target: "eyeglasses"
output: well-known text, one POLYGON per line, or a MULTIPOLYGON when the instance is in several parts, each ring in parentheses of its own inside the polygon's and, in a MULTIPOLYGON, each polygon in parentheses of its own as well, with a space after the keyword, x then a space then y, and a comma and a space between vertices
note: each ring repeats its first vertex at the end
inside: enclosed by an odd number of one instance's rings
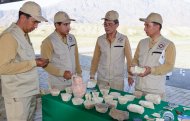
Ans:
POLYGON ((69 23, 61 23, 65 26, 69 26, 71 24, 69 23))
POLYGON ((105 23, 104 21, 103 26, 106 27, 112 27, 116 24, 112 23, 105 23))

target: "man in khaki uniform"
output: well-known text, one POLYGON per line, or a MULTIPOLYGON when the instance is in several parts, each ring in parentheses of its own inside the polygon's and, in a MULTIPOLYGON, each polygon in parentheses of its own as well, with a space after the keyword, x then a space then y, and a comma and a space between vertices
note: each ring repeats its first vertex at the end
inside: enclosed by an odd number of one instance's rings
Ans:
MULTIPOLYGON (((144 30, 149 37, 141 40, 138 45, 131 65, 135 65, 146 68, 145 72, 143 73, 138 74, 137 79, 135 85, 136 90, 142 91, 144 94, 151 93, 160 95, 164 100, 165 96, 165 80, 166 74, 172 70, 174 66, 175 61, 176 51, 175 46, 173 42, 163 37, 160 32, 161 30, 163 21, 161 15, 157 13, 152 13, 146 18, 142 18, 139 20, 145 22, 144 25, 144 30)), ((129 82, 130 85, 134 82, 129 82)))
POLYGON ((70 25, 71 21, 75 21, 74 19, 70 19, 70 18, 67 13, 63 12, 64 11, 60 11, 55 14, 54 19, 55 31, 51 34, 42 42, 41 49, 41 55, 42 57, 50 60, 50 62, 46 68, 45 69, 49 74, 48 80, 50 83, 52 88, 57 87, 55 88, 63 89, 66 87, 71 85, 71 75, 77 73, 79 76, 82 73, 79 61, 79 57, 77 43, 75 38, 74 35, 70 34, 70 25), (62 87, 58 86, 62 84, 62 87))
POLYGON ((41 21, 48 21, 42 17, 41 13, 41 9, 39 5, 34 2, 25 2, 19 11, 19 17, 17 22, 11 24, 11 26, 6 29, 0 36, 0 71, 2 87, 2 95, 4 98, 6 113, 8 121, 33 121, 33 116, 35 111, 36 103, 36 97, 35 95, 39 93, 39 83, 38 76, 37 67, 43 67, 47 65, 48 61, 42 58, 35 59, 35 55, 28 33, 34 30, 38 25, 41 21))
MULTIPOLYGON (((103 35, 99 37, 96 43, 95 49, 92 61, 91 63, 90 76, 91 79, 94 79, 94 77, 97 70, 97 78, 98 84, 101 84, 110 85, 110 87, 119 90, 124 90, 124 72, 125 58, 126 56, 128 70, 130 66, 132 58, 130 44, 128 38, 124 35, 118 32, 117 29, 119 25, 119 15, 117 11, 111 10, 106 13, 105 18, 103 18, 104 22, 104 27, 106 34, 103 35)), ((131 75, 128 75, 128 80, 132 80, 132 79, 131 75)))

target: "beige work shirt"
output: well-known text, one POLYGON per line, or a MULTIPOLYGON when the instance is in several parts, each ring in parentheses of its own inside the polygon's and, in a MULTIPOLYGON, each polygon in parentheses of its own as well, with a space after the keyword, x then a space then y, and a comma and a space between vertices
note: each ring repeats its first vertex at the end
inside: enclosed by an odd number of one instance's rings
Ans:
POLYGON ((39 88, 38 75, 36 65, 35 56, 34 51, 29 39, 28 35, 24 33, 22 29, 14 23, 9 27, 9 28, 4 31, 0 37, 0 58, 1 56, 0 65, 0 73, 2 81, 1 80, 2 86, 2 95, 5 97, 12 98, 25 97, 37 94, 39 93, 39 88))
MULTIPOLYGON (((101 50, 99 45, 98 42, 98 40, 95 47, 94 53, 91 64, 90 72, 90 76, 93 77, 94 77, 94 76, 96 72, 98 67, 101 54, 101 50)), ((124 53, 127 60, 127 65, 128 71, 129 73, 129 71, 131 64, 132 58, 132 54, 130 44, 128 38, 126 37, 124 49, 124 53)), ((116 38, 112 38, 114 39, 110 41, 112 42, 110 43, 111 42, 107 39, 108 44, 109 43, 112 44, 115 40, 116 42, 116 38)), ((130 77, 132 76, 128 73, 128 77, 130 77)))
MULTIPOLYGON (((46 59, 49 59, 50 63, 49 62, 48 66, 44 69, 48 72, 53 75, 58 76, 62 76, 64 75, 64 71, 61 70, 54 66, 51 62, 52 58, 52 53, 53 55, 54 50, 53 46, 51 42, 51 38, 47 37, 42 43, 41 48, 41 56, 46 59)), ((79 60, 78 47, 76 43, 75 48, 75 56, 76 70, 77 74, 81 75, 82 73, 82 72, 79 60)), ((67 44, 67 42, 66 38, 61 37, 61 36, 62 35, 58 34, 63 42, 66 44, 67 44)))
MULTIPOLYGON (((170 42, 170 43, 166 49, 165 52, 165 60, 164 64, 161 65, 156 67, 151 67, 151 74, 156 75, 164 75, 171 71, 172 71, 173 68, 175 63, 176 54, 176 50, 175 46, 173 42, 170 42)), ((135 65, 139 65, 139 44, 138 44, 134 57, 132 61, 132 64, 135 65)), ((150 37, 149 49, 150 49, 160 40, 162 36, 159 37, 155 40, 153 41, 150 37)))
MULTIPOLYGON (((0 35, 0 75, 11 75, 20 73, 25 72, 32 69, 35 65, 36 67, 36 61, 34 60, 22 61, 18 63, 16 62, 14 62, 14 60, 17 54, 17 50, 18 46, 17 42, 13 36, 9 33, 5 33, 5 34, 0 35)), ((24 32, 23 33, 24 35, 24 32)))

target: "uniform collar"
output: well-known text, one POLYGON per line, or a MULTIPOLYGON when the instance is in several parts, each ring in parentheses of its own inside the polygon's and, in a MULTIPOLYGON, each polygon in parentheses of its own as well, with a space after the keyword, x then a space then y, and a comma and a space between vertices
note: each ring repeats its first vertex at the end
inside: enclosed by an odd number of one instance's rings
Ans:
POLYGON ((24 35, 28 33, 24 33, 24 32, 16 23, 12 23, 11 26, 12 28, 16 28, 19 33, 20 34, 24 36, 24 35))
POLYGON ((59 34, 56 30, 55 32, 61 41, 63 41, 66 45, 67 43, 67 37, 62 37, 61 34, 59 34))
MULTIPOLYGON (((116 30, 116 33, 114 37, 112 38, 111 43, 113 43, 119 36, 119 34, 116 30)), ((106 33, 105 35, 105 39, 109 42, 110 42, 108 39, 106 33)))
POLYGON ((162 37, 162 35, 161 35, 154 40, 151 39, 153 38, 150 38, 150 43, 153 44, 157 43, 162 37))

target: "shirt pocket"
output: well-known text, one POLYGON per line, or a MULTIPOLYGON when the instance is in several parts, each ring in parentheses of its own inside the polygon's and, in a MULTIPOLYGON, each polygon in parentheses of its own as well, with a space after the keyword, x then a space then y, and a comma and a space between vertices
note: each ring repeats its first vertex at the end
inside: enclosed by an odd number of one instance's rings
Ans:
POLYGON ((115 45, 114 48, 123 48, 125 46, 121 45, 115 45))
POLYGON ((122 45, 115 45, 114 48, 114 53, 118 54, 117 53, 119 54, 123 52, 124 52, 124 46, 122 45))

